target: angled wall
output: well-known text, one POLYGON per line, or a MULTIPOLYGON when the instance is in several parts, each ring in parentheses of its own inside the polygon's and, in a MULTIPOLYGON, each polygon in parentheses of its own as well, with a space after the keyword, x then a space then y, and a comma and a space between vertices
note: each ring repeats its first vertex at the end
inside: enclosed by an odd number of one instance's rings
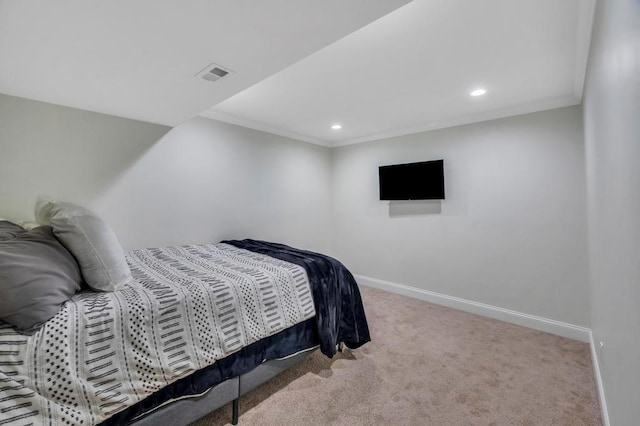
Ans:
POLYGON ((196 118, 172 129, 162 126, 2 95, 0 96, 0 216, 13 220, 33 220, 33 207, 39 194, 84 205, 94 210, 111 224, 125 248, 149 247, 176 244, 217 242, 222 239, 257 238, 274 240, 324 252, 329 250, 330 174, 330 151, 325 148, 203 118, 196 118))

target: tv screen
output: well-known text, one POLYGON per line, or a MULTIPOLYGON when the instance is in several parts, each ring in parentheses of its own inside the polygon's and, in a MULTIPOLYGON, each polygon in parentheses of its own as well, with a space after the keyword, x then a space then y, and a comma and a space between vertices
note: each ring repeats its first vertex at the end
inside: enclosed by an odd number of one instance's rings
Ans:
POLYGON ((443 160, 421 162, 383 166, 379 166, 379 178, 380 200, 424 200, 445 199, 443 164, 443 160))

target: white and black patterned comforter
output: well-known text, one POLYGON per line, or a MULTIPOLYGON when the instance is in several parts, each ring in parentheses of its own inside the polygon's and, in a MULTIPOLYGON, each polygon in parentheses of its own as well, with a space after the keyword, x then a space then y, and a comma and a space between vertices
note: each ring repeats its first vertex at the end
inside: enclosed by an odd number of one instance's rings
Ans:
POLYGON ((112 293, 81 292, 66 304, 59 313, 34 335, 25 337, 0 320, 0 425, 90 425, 98 423, 175 381, 211 364, 243 347, 314 316, 315 312, 307 275, 303 267, 224 244, 171 247, 161 249, 132 250, 126 254, 134 278, 123 290, 112 293))

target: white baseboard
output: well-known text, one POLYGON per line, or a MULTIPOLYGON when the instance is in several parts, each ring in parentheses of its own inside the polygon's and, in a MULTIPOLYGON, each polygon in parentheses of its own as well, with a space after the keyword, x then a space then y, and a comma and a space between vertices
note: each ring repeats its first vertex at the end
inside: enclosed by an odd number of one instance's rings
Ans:
POLYGON ((604 390, 597 354, 597 348, 594 340, 592 331, 590 331, 589 334, 590 343, 593 366, 596 383, 598 392, 601 411, 603 426, 610 426, 606 400, 604 390))
POLYGON ((590 342, 590 329, 583 327, 545 318, 519 312, 499 307, 473 301, 404 285, 359 275, 355 275, 356 281, 360 284, 418 299, 476 314, 539 330, 584 342, 590 342))

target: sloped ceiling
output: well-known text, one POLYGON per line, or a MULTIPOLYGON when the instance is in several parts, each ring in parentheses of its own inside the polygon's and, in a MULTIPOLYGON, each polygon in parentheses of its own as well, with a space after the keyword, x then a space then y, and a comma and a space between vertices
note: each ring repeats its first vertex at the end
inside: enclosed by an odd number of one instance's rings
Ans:
POLYGON ((324 0, 320 1, 258 0, 229 1, 215 0, 121 0, 99 1, 73 0, 52 1, 42 0, 2 0, 0 4, 0 93, 129 118, 173 126, 182 123, 223 100, 249 87, 408 2, 408 0, 324 0), (234 71, 230 76, 213 84, 194 76, 210 63, 216 63, 234 71))
POLYGON ((0 93, 124 117, 174 126, 199 115, 327 146, 336 146, 581 103, 595 0, 385 0, 261 1, 182 0, 90 1, 0 0, 0 93), (213 62, 234 72, 213 84, 195 75, 213 62), (469 93, 480 86, 488 91, 484 96, 470 98, 469 93), (331 129, 332 124, 342 124, 340 131, 331 129))

